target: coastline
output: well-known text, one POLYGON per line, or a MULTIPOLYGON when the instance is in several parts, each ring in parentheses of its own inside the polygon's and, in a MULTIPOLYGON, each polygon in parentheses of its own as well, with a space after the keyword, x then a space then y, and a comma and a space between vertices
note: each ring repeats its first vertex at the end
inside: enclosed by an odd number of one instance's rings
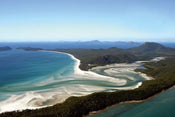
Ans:
MULTIPOLYGON (((88 76, 90 75, 102 78, 113 78, 113 77, 101 75, 92 71, 90 71, 91 69, 103 67, 107 67, 111 65, 113 66, 114 64, 114 66, 119 63, 116 63, 103 66, 97 66, 92 68, 87 71, 81 70, 79 66, 80 66, 81 62, 81 60, 80 60, 73 55, 65 52, 53 51, 54 50, 49 51, 51 50, 41 50, 39 51, 53 52, 65 54, 69 56, 74 60, 75 60, 74 70, 74 74, 82 75, 86 75, 88 76)), ((140 65, 141 67, 142 65, 142 63, 145 62, 157 62, 161 60, 163 60, 167 57, 156 57, 148 61, 136 61, 135 63, 140 65)), ((132 90, 138 88, 142 85, 142 82, 138 82, 137 85, 123 88, 119 88, 117 89, 124 90, 130 90, 128 89, 132 90)), ((141 72, 135 72, 138 73, 140 75, 146 79, 144 80, 154 80, 154 77, 153 79, 150 75, 149 77, 148 75, 141 72)), ((120 63, 120 65, 122 64, 126 64, 124 63, 120 63)))
POLYGON ((115 104, 107 107, 101 110, 95 111, 90 112, 88 115, 82 117, 87 117, 91 115, 100 113, 105 111, 113 107, 117 106, 121 104, 135 103, 139 103, 147 101, 153 98, 166 91, 170 89, 175 88, 175 85, 165 90, 163 90, 160 92, 156 94, 155 94, 152 96, 142 100, 138 100, 126 101, 115 104))
MULTIPOLYGON (((125 92, 128 96, 127 97, 132 97, 132 95, 135 95, 136 97, 131 98, 131 101, 124 101, 129 99, 125 98, 123 98, 123 102, 117 101, 119 99, 116 99, 116 102, 118 103, 113 103, 113 106, 124 103, 128 103, 141 102, 148 100, 161 93, 165 91, 174 86, 174 83, 170 82, 166 83, 166 85, 158 85, 161 84, 165 84, 163 83, 167 80, 164 81, 164 78, 161 77, 161 79, 157 79, 157 77, 155 80, 143 82, 144 85, 143 85, 142 84, 141 88, 136 89, 127 91, 117 91, 113 93, 114 95, 120 98, 120 97, 124 96, 125 96, 126 98, 125 92), (154 86, 161 86, 157 88, 159 89, 158 90, 154 89, 154 86), (137 95, 138 95, 140 94, 140 97, 137 98, 137 95), (145 95, 145 91, 149 94, 147 95, 146 93, 145 95), (156 81, 159 81, 159 83, 156 83, 156 81), (152 90, 152 92, 148 92, 151 90, 152 90), (146 88, 150 88, 149 90, 146 88), (139 90, 140 92, 139 94, 138 92, 139 90), (153 95, 151 94, 153 91, 153 95), (118 96, 115 94, 119 94, 118 96), (144 98, 144 96, 145 96, 147 97, 144 98), (152 84, 147 84, 150 83, 152 84), (121 95, 122 93, 122 96, 121 95), (142 96, 143 95, 143 98, 142 96)), ((93 99, 92 102, 90 99, 90 101, 88 100, 95 96, 96 97, 97 95, 96 101, 100 99, 99 96, 105 96, 107 93, 107 96, 110 96, 111 93, 103 92, 99 93, 95 93, 90 95, 79 97, 72 97, 66 100, 66 101, 62 103, 60 103, 64 105, 60 105, 59 103, 53 107, 60 108, 61 108, 68 104, 67 102, 74 102, 80 106, 78 107, 85 107, 87 106, 83 105, 85 103, 77 103, 75 102, 80 100, 85 101, 88 99, 87 104, 89 104, 89 102, 93 104, 92 107, 94 107, 94 109, 91 110, 91 106, 90 108, 89 108, 91 111, 81 113, 81 112, 77 114, 84 114, 82 116, 88 115, 88 113, 92 113, 95 113, 99 111, 92 111, 94 110, 99 110, 101 113, 104 109, 109 108, 110 108, 112 104, 107 106, 103 108, 103 107, 98 109, 98 105, 96 108, 96 104, 93 103, 93 99)), ((169 64, 169 61, 173 62, 175 61, 171 58, 165 61, 163 61, 156 63, 159 65, 161 65, 162 62, 167 64, 171 67, 174 63, 173 64, 169 64), (174 61, 171 61, 172 60, 174 61)), ((30 110, 33 112, 41 112, 44 110, 50 110, 54 108, 47 107, 49 108, 44 108, 37 110, 30 110)), ((21 112, 19 111, 15 114, 24 114, 29 112, 26 110, 25 110, 21 112)), ((57 110, 59 114, 62 115, 66 111, 62 110, 59 111, 57 110)), ((8 114, 13 114, 13 112, 9 112, 11 113, 6 113, 2 114, 2 116, 8 114)), ((168 77, 169 82, 170 80, 174 81, 175 80, 170 77, 168 77)), ((105 104, 104 100, 102 98, 101 102, 105 104)), ((170 68, 171 72, 169 73, 174 73, 170 68)), ((169 66, 165 68, 168 69, 169 69, 169 66)), ((160 71, 162 68, 163 67, 160 67, 160 71)), ((113 99, 114 96, 110 97, 113 99)), ((71 107, 73 106, 69 105, 71 109, 71 107)), ((76 116, 76 113, 72 113, 75 114, 76 116)), ((150 70, 149 67, 148 70, 150 70)), ((164 74, 163 77, 165 77, 164 74)), ((78 108, 77 112, 79 110, 78 108)), ((108 98, 107 98, 106 99, 110 99, 108 98)), ((70 115, 72 114, 71 112, 70 115)), ((161 71, 160 73, 162 73, 161 71)), ((109 100, 105 100, 107 101, 109 100)), ((100 104, 99 102, 98 104, 100 104)), ((114 99, 115 101, 115 98, 114 99)), ((49 116, 49 113, 48 114, 49 116)))
MULTIPOLYGON (((107 65, 103 66, 97 66, 92 68, 87 71, 81 70, 79 67, 81 63, 81 60, 80 60, 73 55, 65 52, 54 51, 46 50, 41 50, 39 51, 53 52, 65 54, 69 56, 74 60, 75 60, 74 70, 74 74, 80 75, 84 75, 88 76, 91 75, 96 77, 105 78, 114 78, 112 77, 103 75, 96 73, 92 71, 90 71, 91 69, 96 68, 103 67, 107 67, 111 65, 113 66, 114 64, 114 67, 117 63, 107 65)), ((137 85, 129 87, 125 89, 123 88, 118 88, 121 90, 135 89, 140 87, 142 84, 142 82, 138 82, 137 85)), ((151 77, 146 75, 146 74, 139 72, 135 72, 137 73, 143 77, 146 79, 144 80, 152 80, 155 79, 151 77)), ((139 61, 135 62, 141 66, 143 64, 141 63, 146 61, 144 61, 139 61)), ((154 59, 150 60, 151 61, 155 60, 158 61, 162 60, 162 56, 161 58, 160 56, 161 59, 160 60, 159 57, 158 57, 155 57, 158 58, 158 59, 157 59, 154 58, 154 59)), ((124 63, 120 63, 120 65, 122 64, 126 64, 124 63)), ((149 62, 148 60, 147 62, 149 62)))
MULTIPOLYGON (((100 80, 98 81, 102 80, 108 82, 117 83, 114 85, 117 85, 116 88, 113 89, 118 90, 125 90, 134 89, 140 87, 142 84, 142 82, 138 82, 137 84, 130 86, 119 87, 117 86, 124 85, 126 82, 121 79, 118 79, 113 77, 102 75, 99 74, 89 70, 90 71, 84 71, 79 68, 81 61, 72 55, 68 53, 61 52, 55 51, 43 50, 39 50, 45 52, 49 52, 60 53, 65 54, 69 56, 74 60, 75 60, 74 69, 74 75, 80 77, 93 77, 89 79, 100 80)), ((16 110, 21 111, 28 109, 32 109, 33 110, 42 108, 51 106, 53 105, 43 105, 38 107, 30 101, 32 98, 32 96, 36 98, 37 97, 42 97, 44 95, 48 95, 49 97, 49 94, 34 94, 37 92, 27 92, 22 95, 13 95, 13 97, 8 99, 8 100, 4 102, 4 104, 6 107, 5 111, 0 112, 2 113, 7 112, 18 111, 16 110), (25 104, 22 108, 19 109, 15 107, 14 111, 13 108, 9 109, 12 98, 14 102, 19 99, 21 99, 18 101, 24 100, 25 104), (9 103, 9 106, 5 105, 5 103, 9 103), (27 105, 28 102, 30 102, 30 105, 27 105), (29 97, 30 94, 32 94, 33 95, 29 97), (23 99, 23 96, 26 98, 23 99), (26 97, 24 96, 28 96, 26 97)), ((95 89, 90 88, 95 91, 90 93, 85 93, 78 96, 83 96, 96 92, 100 92, 104 90, 105 89, 98 89, 96 91, 96 87, 93 88, 95 89)), ((66 98, 60 101, 57 100, 53 102, 57 102, 55 104, 64 102, 68 97, 64 97, 66 98)), ((44 98, 41 100, 45 100, 44 98)), ((71 94, 69 97, 72 96, 71 94)), ((109 92, 111 92, 110 90, 109 92)))
POLYGON ((63 52, 55 51, 51 50, 53 51, 47 50, 39 50, 42 51, 49 52, 53 52, 65 54, 71 57, 72 59, 76 61, 74 67, 74 73, 77 74, 84 74, 85 71, 84 71, 79 68, 81 61, 75 57, 71 54, 63 52))
MULTIPOLYGON (((89 77, 91 76, 102 79, 106 81, 108 81, 105 79, 108 79, 114 82, 120 82, 120 80, 117 80, 113 77, 102 75, 99 74, 89 70, 90 71, 84 71, 79 68, 79 67, 81 63, 81 61, 71 54, 63 52, 55 51, 45 50, 41 50, 39 51, 49 52, 53 52, 65 54, 69 56, 74 60, 75 60, 74 70, 74 74, 76 75, 80 75, 89 77)), ((122 90, 130 90, 135 89, 141 86, 142 84, 142 82, 138 82, 137 84, 133 86, 121 87, 117 88, 116 91, 117 89, 122 90)), ((32 107, 18 110, 21 111, 27 109, 32 109, 32 110, 41 108, 45 107, 49 107, 47 106, 44 106, 40 107, 32 107)), ((102 67, 111 66, 109 65, 105 65, 107 66, 97 66, 98 69, 98 67, 102 67)), ((145 78, 146 74, 143 75, 145 75, 144 77, 147 81, 149 78, 147 75, 148 79, 146 77, 145 78)), ((126 65, 124 64, 117 64, 120 65, 126 65)), ((115 65, 116 64, 111 64, 111 65, 115 65)), ((144 74, 142 73, 139 74, 142 76, 141 74, 144 74)), ((123 83, 125 83, 124 81, 123 83)), ((58 103, 60 103, 59 101, 58 103)), ((50 106, 52 106, 51 104, 50 106)))
MULTIPOLYGON (((109 78, 115 81, 122 81, 122 80, 114 78, 114 77, 102 75, 94 72, 89 70, 92 70, 90 69, 87 71, 81 70, 79 67, 81 63, 82 62, 73 55, 68 53, 56 51, 44 50, 39 50, 42 51, 49 52, 53 52, 65 54, 69 56, 74 60, 75 60, 74 70, 74 74, 77 75, 88 76, 86 77, 93 76, 95 79, 95 77, 98 78, 103 78, 104 79, 109 78)), ((134 89, 139 87, 140 85, 141 87, 142 82, 138 82, 140 83, 136 83, 138 84, 134 86, 127 87, 126 90, 130 89, 134 89)), ((97 66, 100 67, 105 67, 103 66, 97 66)), ((145 76, 144 78, 147 80, 147 79, 145 76)), ((120 88, 118 89, 122 89, 124 88, 120 88)), ((140 75, 142 76, 141 73, 140 75)), ((148 75, 147 77, 149 77, 148 75)), ((125 83, 124 81, 123 83, 125 83)))
MULTIPOLYGON (((121 105, 119 104, 134 103, 139 103, 147 101, 155 97, 161 93, 162 93, 168 90, 169 89, 174 88, 175 86, 175 85, 171 87, 156 94, 152 96, 147 98, 148 99, 138 100, 126 101, 122 102, 109 106, 104 109, 96 111, 93 111, 88 114, 89 115, 82 116, 84 117, 88 117, 90 115, 99 113, 104 112, 104 111, 116 106, 121 105)), ((94 72, 84 71, 79 68, 79 67, 81 63, 81 61, 71 54, 63 52, 53 51, 51 52, 56 52, 66 54, 70 56, 70 57, 76 61, 74 68, 75 72, 75 74, 83 74, 84 76, 85 72, 88 72, 95 75, 100 75, 94 72)), ((139 61, 136 63, 140 63, 142 64, 144 62, 157 62, 161 60, 163 60, 166 58, 164 57, 157 57, 149 61, 139 61)), ((138 73, 147 80, 153 80, 155 79, 149 76, 146 76, 148 75, 141 72, 136 72, 138 73)), ((142 84, 142 82, 139 82, 136 86, 135 88, 131 88, 131 90, 134 89, 139 88, 142 84)), ((100 66, 96 66, 95 68, 102 67, 100 66)), ((106 65, 103 67, 108 66, 110 65, 106 65)), ((113 65, 115 64, 110 64, 113 65)), ((100 76, 102 76, 101 74, 100 76)))
MULTIPOLYGON (((83 75, 89 76, 90 75, 102 78, 113 78, 113 77, 101 75, 94 72, 90 71, 92 68, 87 71, 81 70, 79 67, 81 63, 81 60, 80 60, 73 55, 65 52, 54 51, 46 50, 39 50, 42 51, 51 52, 55 52, 65 54, 69 56, 74 60, 76 61, 74 67, 74 74, 83 75)), ((142 85, 142 82, 138 82, 137 85, 123 88, 117 88, 120 90, 130 90, 128 89, 132 90, 138 88, 142 85)), ((138 73, 140 75, 146 79, 144 80, 152 80, 155 79, 151 77, 146 74, 139 72, 135 72, 138 73)), ((157 57, 155 58, 150 60, 150 61, 155 62, 165 59, 165 57, 157 57)), ((139 64, 141 66, 143 62, 150 62, 148 61, 136 61, 136 64, 139 64)), ((116 65, 117 63, 113 64, 111 64, 103 66, 97 66, 93 68, 104 67, 112 65, 116 65)), ((119 63, 122 64, 124 63, 119 63)))

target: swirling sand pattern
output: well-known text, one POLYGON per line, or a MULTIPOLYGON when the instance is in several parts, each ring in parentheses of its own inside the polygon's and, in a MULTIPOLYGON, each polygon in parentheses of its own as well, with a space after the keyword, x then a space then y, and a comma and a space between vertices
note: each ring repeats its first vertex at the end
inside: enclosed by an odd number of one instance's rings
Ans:
POLYGON ((141 82, 145 80, 148 80, 153 79, 143 74, 137 73, 134 70, 137 68, 142 68, 142 66, 141 62, 137 62, 129 64, 115 64, 104 66, 95 67, 89 71, 83 71, 79 69, 80 61, 72 55, 65 53, 58 53, 61 54, 66 54, 70 56, 75 62, 74 69, 74 73, 69 75, 64 75, 64 70, 61 72, 57 73, 52 76, 48 76, 42 80, 33 80, 20 83, 13 84, 0 87, 0 91, 2 95, 6 95, 5 91, 6 92, 10 92, 12 93, 8 94, 9 98, 0 102, 0 112, 28 109, 34 109, 48 106, 53 105, 57 103, 62 102, 66 99, 71 96, 81 96, 89 94, 94 92, 107 91, 124 90, 129 89, 133 89, 138 87, 142 84, 141 82))

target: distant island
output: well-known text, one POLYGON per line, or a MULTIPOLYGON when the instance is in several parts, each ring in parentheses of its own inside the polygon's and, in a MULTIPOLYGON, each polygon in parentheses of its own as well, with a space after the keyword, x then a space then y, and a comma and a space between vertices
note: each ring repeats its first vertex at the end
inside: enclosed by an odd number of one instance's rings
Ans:
POLYGON ((163 56, 167 59, 156 62, 148 62, 143 64, 146 69, 136 69, 136 71, 141 72, 153 77, 155 80, 150 80, 144 81, 140 87, 133 90, 123 90, 111 92, 99 92, 91 94, 86 96, 76 97, 69 97, 65 102, 54 105, 49 107, 33 110, 29 110, 9 112, 4 113, 0 114, 1 117, 81 117, 87 115, 91 112, 101 110, 112 105, 117 104, 124 102, 143 101, 175 85, 175 68, 174 70, 175 62, 175 49, 165 47, 157 43, 147 42, 140 46, 128 49, 111 48, 107 49, 53 49, 55 50, 37 48, 23 47, 17 49, 22 49, 28 51, 54 51, 68 53, 73 55, 77 58, 81 60, 80 68, 83 70, 87 70, 95 66, 105 65, 109 64, 126 62, 128 63, 133 62, 139 60, 147 60, 153 58, 163 56))
POLYGON ((25 47, 20 47, 16 49, 21 49, 27 51, 33 51, 44 50, 40 48, 25 47))
POLYGON ((111 64, 116 63, 128 63, 140 60, 148 60, 154 57, 161 56, 170 56, 175 55, 175 49, 173 48, 171 48, 165 47, 157 43, 147 42, 142 45, 138 47, 135 47, 127 49, 123 49, 112 47, 113 48, 103 49, 54 49, 54 51, 56 51, 68 53, 73 55, 77 58, 81 60, 81 62, 80 69, 85 70, 87 70, 95 66, 111 64))
POLYGON ((156 43, 151 42, 147 42, 138 47, 135 47, 127 49, 122 49, 114 47, 113 47, 106 49, 46 49, 38 48, 24 47, 20 47, 16 49, 20 49, 28 51, 37 51, 41 50, 54 51, 67 53, 71 54, 80 60, 81 60, 80 69, 88 71, 87 70, 89 69, 96 66, 100 66, 109 64, 118 63, 129 63, 140 60, 148 60, 154 58, 152 57, 165 56, 171 56, 175 55, 175 49, 173 48, 164 47, 163 45, 156 43))
POLYGON ((3 46, 5 47, 0 47, 0 51, 8 51, 13 49, 7 46, 3 46))

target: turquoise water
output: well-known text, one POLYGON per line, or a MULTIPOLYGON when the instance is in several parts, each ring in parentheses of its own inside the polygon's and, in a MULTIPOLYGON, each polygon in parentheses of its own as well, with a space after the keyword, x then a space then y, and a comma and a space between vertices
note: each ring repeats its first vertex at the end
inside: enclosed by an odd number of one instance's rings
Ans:
MULTIPOLYGON (((115 68, 111 67, 104 69, 99 69, 102 71, 98 74, 107 75, 103 77, 99 77, 98 75, 93 75, 88 72, 84 75, 78 74, 74 74, 74 68, 76 61, 69 56, 65 54, 53 52, 30 51, 26 51, 13 49, 12 51, 8 51, 0 52, 0 112, 11 111, 16 110, 27 109, 31 109, 51 105, 64 101, 67 98, 71 96, 80 96, 89 94, 94 92, 107 91, 113 91, 127 88, 134 88, 137 84, 146 79, 137 73, 136 73, 131 70, 127 69, 127 66, 121 66, 115 68), (119 72, 111 74, 105 71, 109 69, 114 69, 119 72), (113 77, 107 77, 111 75, 113 77)), ((98 70, 96 72, 98 73, 98 70)))
MULTIPOLYGON (((102 75, 111 76, 114 78, 101 78, 92 76, 74 75, 74 69, 75 61, 69 56, 65 54, 58 53, 52 52, 31 52, 13 49, 12 51, 8 51, 0 52, 0 112, 16 110, 46 106, 55 104, 63 101, 67 98, 73 95, 76 96, 86 95, 94 92, 105 91, 111 91, 120 90, 120 88, 132 87, 138 84, 138 83, 146 79, 135 72, 133 72, 126 70, 128 68, 123 66, 114 68, 112 67, 107 69, 93 70, 102 75), (109 73, 104 71, 109 69, 118 69, 117 73, 107 74, 109 73), (115 80, 120 79, 126 81, 124 84, 120 81, 115 80)), ((171 89, 148 101, 143 103, 123 104, 112 108, 107 110, 102 113, 93 115, 95 117, 158 117, 170 117, 175 116, 175 113, 173 109, 175 104, 175 89, 171 89)), ((44 44, 32 43, 32 44, 26 42, 26 46, 38 47, 47 48, 57 48, 59 44, 44 44)), ((24 43, 19 43, 19 45, 14 43, 10 43, 13 48, 18 47, 24 46, 24 43)), ((7 43, 4 44, 7 45, 7 43)))
POLYGON ((95 114, 88 117, 174 117, 175 115, 175 110, 174 112, 175 104, 175 87, 164 92, 149 100, 145 102, 141 103, 122 104, 119 105, 111 108, 101 113, 95 114))
POLYGON ((51 77, 57 79, 59 78, 58 75, 63 76, 65 76, 73 73, 74 60, 73 60, 68 56, 64 54, 60 54, 52 52, 29 52, 17 50, 12 50, 14 51, 10 51, 2 52, 0 54, 0 100, 6 99, 6 98, 12 94, 19 94, 28 91, 32 91, 44 88, 45 87, 36 87, 35 85, 38 83, 51 77), (28 87, 26 86, 29 85, 28 87))
POLYGON ((49 75, 54 77, 55 74, 59 72, 62 75, 67 75, 73 73, 73 70, 74 60, 70 59, 70 57, 64 54, 60 54, 52 52, 35 52, 17 51, 13 50, 15 51, 1 52, 0 55, 0 75, 1 75, 0 79, 0 83, 1 87, 3 85, 10 84, 27 81, 34 80, 36 80, 36 78, 43 77, 47 78, 49 75))

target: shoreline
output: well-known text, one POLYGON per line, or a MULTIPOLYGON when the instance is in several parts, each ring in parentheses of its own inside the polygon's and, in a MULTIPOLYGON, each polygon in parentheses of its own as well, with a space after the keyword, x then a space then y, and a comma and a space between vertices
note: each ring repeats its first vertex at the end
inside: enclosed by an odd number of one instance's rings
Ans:
POLYGON ((64 52, 55 51, 51 50, 52 51, 48 50, 40 50, 38 51, 52 52, 60 53, 65 54, 69 56, 74 60, 76 61, 74 67, 74 74, 84 74, 84 71, 79 68, 81 61, 71 54, 64 52))
MULTIPOLYGON (((86 77, 84 78, 91 77, 90 79, 102 81, 108 81, 113 83, 117 83, 115 84, 119 86, 121 85, 124 85, 126 82, 124 80, 115 78, 113 77, 102 75, 99 74, 89 70, 90 71, 84 71, 79 68, 80 62, 80 60, 76 58, 72 55, 68 53, 61 52, 55 51, 43 50, 39 50, 42 52, 51 52, 60 53, 70 56, 75 62, 73 67, 74 71, 73 75, 80 77, 86 77)), ((31 105, 28 105, 27 102, 29 102, 31 98, 28 97, 23 99, 21 97, 21 101, 22 100, 26 99, 24 107, 20 108, 20 107, 13 109, 14 108, 10 109, 9 110, 10 104, 5 111, 0 112, 0 113, 16 111, 22 111, 28 109, 33 109, 31 110, 40 109, 45 107, 54 106, 52 105, 45 105, 39 106, 33 105, 35 106, 31 105), (21 109, 18 109, 19 108, 21 109)), ((139 82, 135 84, 136 85, 130 86, 118 87, 116 86, 115 90, 125 90, 134 89, 140 87, 142 84, 142 82, 139 82)), ((12 100, 15 101, 15 99, 20 99, 16 97, 18 97, 25 96, 29 94, 31 94, 27 92, 22 95, 14 95, 15 97, 16 98, 12 100)), ((65 101, 68 97, 65 97, 65 99, 61 101, 54 101, 56 102, 55 104, 61 103, 65 101)), ((103 91, 103 89, 96 91, 96 88, 95 90, 91 88, 93 92, 89 93, 90 94, 95 92, 99 92, 103 91)), ((11 103, 11 98, 8 98, 6 102, 11 103)), ((89 94, 83 94, 80 96, 84 96, 89 94)), ((45 94, 40 94, 43 95, 45 94)), ((71 94, 70 97, 72 96, 71 94)), ((35 97, 37 96, 32 96, 35 97)), ((111 92, 110 90, 109 92, 111 92)), ((5 106, 5 103, 4 104, 5 106)))
MULTIPOLYGON (((113 77, 101 75, 91 71, 84 71, 79 68, 79 67, 81 63, 82 62, 71 54, 63 52, 55 51, 45 50, 41 50, 39 51, 51 52, 55 52, 65 54, 69 56, 74 60, 75 60, 74 70, 74 74, 83 75, 89 76, 90 75, 97 77, 104 78, 113 78, 113 77)), ((142 82, 138 82, 136 85, 127 87, 119 88, 119 90, 130 90, 128 89, 132 90, 137 88, 141 86, 142 84, 142 82)), ((32 107, 32 110, 39 109, 37 108, 49 107, 47 106, 43 106, 41 107, 32 107)), ((27 110, 25 109, 20 109, 22 110, 18 110, 20 111, 27 110)), ((9 112, 11 111, 7 111, 5 112, 9 112)), ((145 76, 147 75, 145 74, 144 74, 145 76)), ((144 78, 147 80, 145 77, 144 78)), ((52 106, 51 104, 50 106, 52 106)), ((2 113, 4 113, 3 111, 2 113)))
MULTIPOLYGON (((80 60, 73 55, 65 52, 53 51, 54 50, 49 51, 51 50, 39 50, 42 51, 49 52, 53 52, 65 54, 69 56, 74 60, 76 61, 74 67, 74 74, 84 75, 87 74, 95 75, 99 77, 111 77, 109 76, 101 75, 92 71, 90 71, 91 69, 103 67, 107 67, 113 65, 111 66, 115 65, 114 66, 117 64, 119 65, 123 64, 127 64, 128 63, 116 63, 103 66, 96 66, 92 68, 87 71, 81 70, 79 66, 80 66, 81 62, 81 60, 80 60)), ((151 77, 146 75, 146 74, 139 72, 135 72, 142 76, 147 80, 150 80, 155 79, 151 77)), ((138 64, 142 63, 142 60, 141 62, 139 61, 135 61, 139 63, 138 64)), ((153 59, 149 60, 152 61, 152 60, 153 59)), ((155 57, 158 58, 160 57, 155 57)), ((145 62, 144 60, 143 62, 145 62)), ((148 60, 147 62, 149 62, 148 60)), ((155 62, 154 60, 153 62, 155 62)))
MULTIPOLYGON (((49 51, 51 50, 39 50, 42 51, 51 52, 55 52, 65 54, 71 57, 72 59, 76 61, 74 67, 74 74, 83 75, 90 75, 98 77, 107 78, 112 78, 114 77, 102 75, 94 72, 93 71, 89 71, 92 69, 102 67, 107 67, 111 65, 114 65, 119 64, 117 63, 111 64, 103 66, 96 66, 92 68, 87 71, 81 70, 79 66, 80 66, 81 62, 81 60, 80 60, 73 55, 65 52, 53 51, 54 50, 49 51)), ((155 79, 151 77, 146 74, 139 72, 135 72, 137 73, 144 78, 146 79, 144 80, 152 80, 155 79)), ((132 86, 125 89, 121 88, 118 89, 122 90, 135 89, 140 87, 142 84, 142 82, 138 82, 134 87, 132 86)), ((159 61, 163 59, 162 58, 164 59, 163 57, 155 57, 158 58, 158 59, 155 59, 155 58, 150 60, 151 61, 156 62, 153 60, 159 61), (160 60, 159 58, 161 58, 160 60)), ((140 66, 142 65, 142 61, 136 61, 137 64, 140 64, 140 66)), ((127 64, 125 63, 119 63, 121 65, 122 64, 127 64)), ((145 62, 144 60, 143 62, 145 62)), ((148 60, 147 62, 149 62, 148 60)))
POLYGON ((160 92, 156 94, 155 94, 152 96, 142 100, 138 100, 126 101, 115 104, 107 107, 101 110, 95 111, 90 112, 88 115, 83 116, 83 117, 87 117, 91 115, 100 113, 112 108, 116 106, 118 106, 122 104, 136 103, 141 103, 149 100, 152 99, 162 93, 170 89, 175 88, 175 85, 165 90, 163 90, 160 92))
MULTIPOLYGON (((65 54, 69 56, 74 60, 75 60, 74 70, 74 74, 76 75, 80 75, 89 76, 89 75, 94 77, 95 75, 95 77, 106 78, 110 78, 114 79, 114 77, 102 75, 92 71, 90 71, 92 68, 87 71, 81 70, 79 66, 80 66, 81 62, 81 60, 80 60, 73 55, 65 52, 54 51, 46 50, 39 50, 42 51, 49 52, 53 52, 65 54)), ((129 86, 126 90, 130 89, 134 89, 137 88, 142 85, 142 82, 138 82, 135 86, 130 86, 132 87, 129 86)), ((145 74, 143 76, 143 73, 135 72, 137 73, 143 77, 144 78, 146 79, 144 80, 150 80, 153 79, 145 74)), ((93 68, 100 67, 105 67, 110 65, 105 65, 107 66, 97 66, 93 68)), ((109 64, 112 65, 116 65, 114 64, 109 64)), ((121 89, 123 88, 118 88, 121 89)))
MULTIPOLYGON (((137 90, 137 89, 126 91, 116 92, 118 91, 111 91, 115 93, 111 93, 114 95, 111 95, 113 97, 107 98, 106 98, 105 102, 104 99, 102 99, 100 100, 99 96, 106 96, 102 94, 107 94, 107 92, 101 93, 95 93, 90 95, 77 97, 75 98, 72 97, 62 103, 63 105, 60 105, 60 103, 57 103, 54 107, 56 107, 58 112, 60 115, 65 114, 63 113, 67 111, 61 110, 60 111, 57 109, 65 107, 63 106, 65 105, 63 104, 67 105, 69 101, 79 105, 79 107, 84 107, 83 103, 76 103, 77 100, 88 101, 86 102, 88 106, 89 101, 90 103, 94 101, 93 100, 91 101, 86 100, 86 99, 90 99, 95 96, 97 96, 96 101, 98 100, 102 102, 102 104, 105 103, 109 106, 104 107, 104 109, 102 105, 102 108, 97 106, 96 108, 96 104, 92 103, 93 104, 92 106, 94 109, 91 110, 91 106, 88 108, 92 111, 87 111, 89 112, 87 114, 86 111, 82 113, 81 112, 77 114, 75 113, 73 114, 77 115, 79 114, 84 117, 95 113, 99 113, 111 108, 112 107, 116 106, 120 104, 130 103, 143 102, 153 98, 154 97, 161 93, 166 91, 171 88, 175 86, 174 83, 168 82, 167 85, 160 85, 152 80, 153 81, 148 81, 149 83, 151 82, 151 84, 145 84, 144 82, 142 83, 146 85, 142 85, 147 87, 143 87, 142 87, 137 90), (109 103, 106 103, 107 99, 112 99, 111 102, 113 101, 117 102, 112 104, 114 105, 110 105, 109 103), (119 98, 119 99, 123 97, 124 95, 123 101, 118 101, 118 99, 114 99, 116 98, 114 96, 120 97, 119 98), (128 99, 129 98, 124 98, 126 97, 125 93, 127 94, 127 97, 131 97, 135 95, 136 97, 130 98, 129 99, 131 101, 127 101, 128 99), (156 88, 154 91, 154 86, 160 86, 157 91, 157 94, 156 92, 156 88), (148 94, 143 93, 146 91, 148 94), (149 91, 147 88, 151 88, 149 91), (138 95, 140 96, 138 99, 137 96, 138 95), (136 92, 139 91, 140 91, 140 93, 136 92), (94 110, 99 110, 97 111, 93 111, 94 110), (151 89, 152 91, 151 93, 150 91, 151 89), (145 98, 143 97, 146 96, 145 98)), ((40 112, 44 110, 49 110, 50 112, 53 108, 51 107, 47 107, 49 108, 33 109, 32 108, 31 112, 40 112)), ((28 113, 27 109, 22 111, 17 111, 16 115, 28 113)), ((159 83, 161 84, 164 84, 164 81, 162 77, 160 78, 162 79, 154 79, 157 81, 163 81, 159 83)), ((6 113, 2 114, 2 116, 7 114, 12 115, 14 111, 12 112, 6 113)), ((166 61, 162 61, 169 65, 169 64, 168 64, 170 60, 169 59, 166 61), (168 63, 167 62, 168 60, 168 63)), ((170 64, 170 67, 169 66, 165 68, 167 69, 171 68, 171 66, 174 64, 170 64)), ((78 65, 78 64, 77 60, 76 63, 74 67, 78 65)), ((53 52, 59 52, 57 51, 52 51, 53 52)), ((167 79, 170 81, 171 78, 167 79)), ((79 108, 77 111, 82 109, 79 108)), ((162 68, 161 66, 160 71, 162 68)), ((108 93, 109 95, 110 96, 110 93, 108 93)), ((50 51, 48 51, 48 52, 52 52, 50 51)), ((66 54, 68 53, 63 53, 66 54)), ((79 63, 80 65, 80 60, 79 63)), ((175 61, 170 61, 173 62, 175 61)), ((159 62, 158 65, 160 64, 159 62)), ((174 72, 169 72, 172 73, 174 72)), ((173 78, 172 80, 174 81, 173 78)), ((70 115, 72 114, 71 112, 70 115)), ((60 53, 62 53, 61 51, 60 53)), ((149 68, 148 70, 150 70, 149 68)), ((98 104, 100 104, 99 102, 98 104)), ((70 107, 72 107, 71 105, 70 107)), ((164 75, 163 76, 164 78, 164 75)), ((110 103, 110 100, 109 101, 110 103)), ((49 116, 49 113, 48 114, 49 116)))
MULTIPOLYGON (((87 71, 81 70, 79 66, 80 66, 81 62, 81 60, 80 60, 73 55, 65 52, 61 52, 52 50, 40 50, 38 51, 53 52, 65 54, 69 56, 74 60, 75 60, 74 70, 74 74, 81 75, 91 75, 96 77, 107 78, 114 78, 112 77, 103 75, 96 73, 92 71, 90 71, 91 69, 103 67, 107 67, 111 65, 114 65, 119 64, 117 65, 125 64, 127 63, 116 63, 103 66, 96 66, 92 68, 87 71)), ((135 63, 140 65, 141 67, 142 65, 142 63, 145 62, 157 62, 161 60, 163 60, 167 57, 156 57, 148 61, 135 61, 135 63)), ((142 85, 142 82, 138 82, 135 86, 131 86, 123 88, 117 88, 120 90, 132 90, 138 88, 142 85)), ((149 76, 146 74, 139 72, 133 71, 137 73, 144 78, 146 79, 144 80, 154 80, 154 78, 153 78, 150 76, 149 76)))
MULTIPOLYGON (((147 101, 153 98, 166 91, 170 89, 175 87, 175 85, 171 87, 156 94, 152 96, 147 98, 148 99, 138 100, 126 101, 118 103, 119 104, 110 105, 112 106, 106 107, 107 108, 101 110, 95 111, 90 112, 88 115, 82 116, 84 117, 88 117, 90 115, 99 113, 104 112, 104 111, 116 106, 120 105, 120 104, 135 103, 139 103, 147 101)), ((70 56, 70 57, 76 61, 74 68, 75 72, 76 73, 80 73, 85 74, 82 72, 87 72, 82 70, 79 68, 79 67, 81 63, 81 61, 71 54, 63 52, 55 51, 52 52, 56 52, 66 54, 70 56)), ((142 64, 144 62, 156 62, 162 60, 166 59, 164 58, 166 57, 158 57, 154 58, 148 61, 139 61, 137 62, 142 64)), ((155 79, 149 76, 146 76, 148 75, 140 72, 136 72, 147 80, 153 80, 155 79)), ((131 90, 138 88, 142 85, 142 82, 139 82, 136 86, 135 88, 131 88, 131 90)), ((93 68, 100 67, 110 66, 108 65, 104 65, 106 66, 97 66, 93 68)), ((92 72, 93 73, 97 74, 98 73, 92 72)), ((110 65, 114 65, 115 64, 110 64, 110 65)))

